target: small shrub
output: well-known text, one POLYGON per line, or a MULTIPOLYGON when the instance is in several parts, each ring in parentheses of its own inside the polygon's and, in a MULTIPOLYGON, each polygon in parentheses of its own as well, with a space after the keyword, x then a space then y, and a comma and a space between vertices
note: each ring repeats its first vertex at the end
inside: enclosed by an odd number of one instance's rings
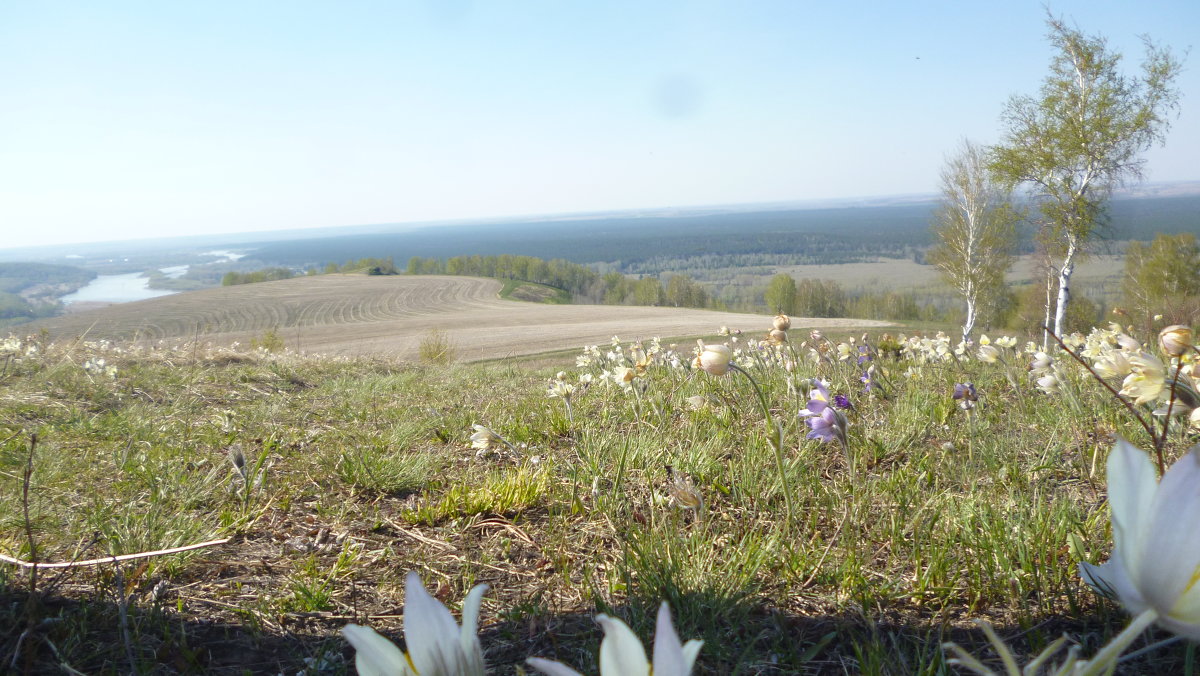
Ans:
POLYGON ((267 352, 274 353, 283 351, 286 347, 283 338, 277 333, 275 329, 269 329, 260 337, 251 339, 250 346, 253 350, 261 349, 267 352))

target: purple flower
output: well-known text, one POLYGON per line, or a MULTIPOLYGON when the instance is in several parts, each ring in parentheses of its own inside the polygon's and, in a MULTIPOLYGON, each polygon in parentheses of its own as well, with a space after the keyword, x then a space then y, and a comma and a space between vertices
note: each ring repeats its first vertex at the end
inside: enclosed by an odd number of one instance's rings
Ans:
POLYGON ((842 394, 834 395, 833 404, 835 407, 843 410, 852 408, 852 404, 847 396, 842 394))
POLYGON ((815 439, 826 442, 836 439, 846 445, 846 420, 843 414, 835 408, 840 405, 839 399, 849 405, 849 400, 843 394, 831 399, 827 384, 819 380, 813 380, 814 389, 811 393, 807 407, 799 412, 799 416, 806 419, 806 423, 810 430, 806 438, 815 439))
POLYGON ((873 381, 871 373, 869 369, 868 371, 864 371, 860 377, 860 381, 864 384, 863 391, 865 393, 870 393, 872 389, 873 381))
POLYGON ((952 399, 959 401, 959 406, 965 410, 969 410, 973 408, 978 400, 977 392, 973 383, 969 382, 965 383, 955 383, 952 399))
POLYGON ((859 355, 857 359, 857 364, 861 365, 866 362, 872 360, 873 358, 870 353, 869 347, 866 345, 860 345, 858 348, 859 355))
POLYGON ((806 438, 809 439, 816 439, 822 442, 828 442, 840 437, 836 410, 831 407, 825 407, 819 415, 813 416, 808 418, 806 423, 811 429, 806 438))

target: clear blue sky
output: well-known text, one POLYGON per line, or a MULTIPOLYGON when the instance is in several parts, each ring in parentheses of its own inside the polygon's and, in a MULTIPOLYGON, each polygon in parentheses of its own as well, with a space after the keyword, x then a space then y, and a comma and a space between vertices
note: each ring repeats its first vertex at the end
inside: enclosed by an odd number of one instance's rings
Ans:
MULTIPOLYGON (((652 207, 933 193, 944 157, 963 136, 985 144, 998 140, 1000 113, 1010 94, 1036 94, 1051 55, 1040 0, 849 3, 652 1, 202 2, 12 2, 0 4, 0 247, 140 237, 652 207)), ((1132 74, 1141 58, 1140 33, 1182 52, 1200 35, 1200 1, 1073 0, 1052 2, 1050 7, 1089 34, 1105 34, 1132 74)), ((1200 180, 1200 55, 1192 54, 1182 81, 1182 110, 1164 148, 1148 153, 1150 181, 1200 180)))

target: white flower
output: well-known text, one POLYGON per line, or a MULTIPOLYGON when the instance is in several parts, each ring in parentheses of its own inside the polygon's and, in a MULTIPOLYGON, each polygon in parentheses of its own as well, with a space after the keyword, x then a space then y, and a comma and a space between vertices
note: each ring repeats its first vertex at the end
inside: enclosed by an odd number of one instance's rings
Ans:
POLYGON ((1147 353, 1141 352, 1128 357, 1132 372, 1125 378, 1120 394, 1133 398, 1135 404, 1142 404, 1154 402, 1164 390, 1165 385, 1166 369, 1162 362, 1147 353))
POLYGON ((1156 611, 1159 624, 1168 630, 1192 640, 1200 639, 1200 550, 1200 446, 1194 447, 1168 470, 1160 482, 1156 480, 1154 467, 1147 454, 1123 440, 1119 440, 1109 458, 1107 476, 1114 546, 1110 560, 1101 566, 1080 563, 1080 575, 1093 586, 1113 593, 1130 614, 1139 615, 1148 610, 1156 611))
POLYGON ((350 624, 343 628, 343 634, 356 650, 356 669, 361 676, 483 676, 485 672, 482 650, 477 635, 479 608, 488 585, 477 585, 468 593, 463 605, 463 621, 460 629, 447 608, 426 592, 416 572, 409 572, 406 581, 404 635, 408 650, 407 655, 371 628, 350 624))
POLYGON ((488 427, 477 424, 471 425, 475 432, 469 437, 472 443, 472 447, 481 450, 486 450, 499 445, 504 442, 501 437, 488 427))
POLYGON ((978 358, 985 363, 995 363, 1000 357, 1000 351, 995 347, 990 344, 982 344, 978 351, 978 358))
MULTIPOLYGON (((658 611, 654 646, 653 665, 648 662, 641 642, 625 623, 618 619, 601 614, 595 619, 603 628, 605 635, 600 647, 600 676, 689 676, 703 642, 693 639, 682 645, 672 624, 668 605, 663 601, 658 611)), ((527 658, 528 665, 548 676, 582 676, 579 672, 558 662, 539 658, 527 658)))
POLYGON ((698 357, 696 363, 697 367, 712 375, 720 376, 728 372, 733 354, 729 347, 724 345, 705 345, 703 351, 698 357))
POLYGON ((570 399, 575 389, 573 386, 559 379, 554 379, 551 383, 547 391, 547 397, 556 398, 570 399))

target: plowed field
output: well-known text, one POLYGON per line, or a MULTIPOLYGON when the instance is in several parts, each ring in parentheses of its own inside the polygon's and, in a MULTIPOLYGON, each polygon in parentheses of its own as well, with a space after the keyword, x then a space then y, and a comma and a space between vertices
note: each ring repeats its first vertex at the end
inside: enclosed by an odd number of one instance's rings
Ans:
MULTIPOLYGON (((177 342, 200 339, 221 344, 248 342, 274 329, 290 349, 325 354, 387 354, 403 359, 416 359, 419 341, 433 329, 446 330, 463 361, 536 353, 607 342, 614 334, 626 339, 713 334, 722 324, 756 334, 770 326, 769 316, 689 309, 590 305, 546 305, 498 299, 499 283, 494 280, 451 276, 397 276, 324 275, 190 292, 70 314, 20 328, 45 329, 55 338, 122 339, 177 342)), ((883 322, 843 319, 800 319, 793 322, 794 328, 833 328, 853 326, 886 326, 883 322)))

